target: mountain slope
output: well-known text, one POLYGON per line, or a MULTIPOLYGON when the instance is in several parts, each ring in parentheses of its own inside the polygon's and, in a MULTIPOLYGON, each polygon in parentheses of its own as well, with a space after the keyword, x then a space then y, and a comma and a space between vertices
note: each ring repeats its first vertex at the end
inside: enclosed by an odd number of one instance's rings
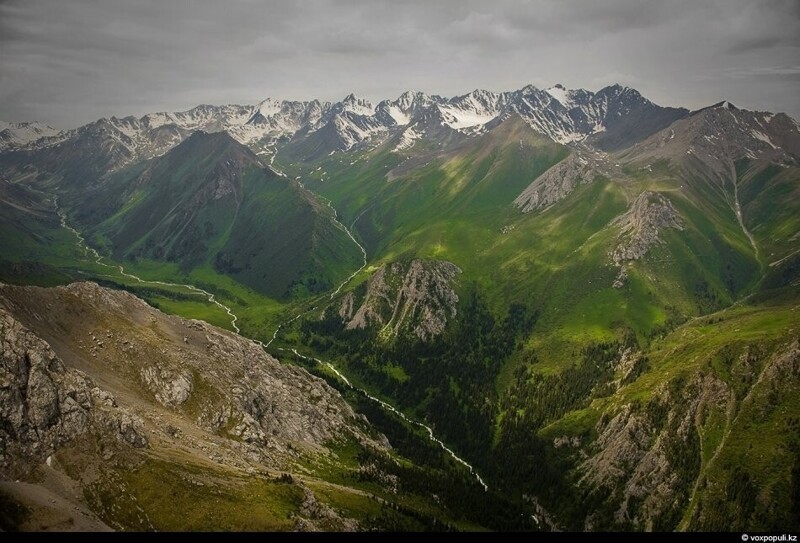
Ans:
POLYGON ((79 193, 66 191, 63 200, 77 222, 87 228, 87 232, 105 245, 116 259, 140 259, 174 262, 184 274, 198 267, 207 266, 267 295, 282 299, 295 293, 324 291, 347 276, 361 256, 357 247, 333 221, 329 210, 298 185, 264 167, 253 153, 223 132, 211 134, 198 132, 164 156, 134 168, 122 171, 97 185, 95 198, 86 202, 79 193))
POLYGON ((41 139, 56 136, 59 131, 47 125, 36 122, 10 123, 0 121, 0 150, 19 148, 41 139))
MULTIPOLYGON (((3 395, 3 453, 0 477, 18 479, 37 471, 33 484, 50 490, 72 502, 82 502, 112 527, 125 530, 203 529, 208 527, 244 529, 355 529, 359 524, 317 501, 311 487, 290 477, 282 482, 268 471, 292 469, 301 455, 315 456, 350 439, 386 451, 385 438, 367 436, 349 406, 331 387, 300 369, 282 365, 251 342, 199 322, 165 316, 130 295, 84 283, 50 290, 0 286, 0 332, 3 338, 2 371, 9 393, 3 395), (328 513, 325 517, 313 513, 304 502, 311 501, 328 513), (193 506, 176 514, 166 501, 193 506), (51 307, 48 317, 43 319, 37 307, 51 307), (65 483, 77 489, 77 499, 64 488, 65 483)), ((352 491, 351 504, 360 502, 359 493, 340 487, 344 495, 352 491)))
MULTIPOLYGON (((725 104, 690 114, 684 110, 648 112, 651 124, 636 117, 647 102, 634 91, 617 87, 592 95, 559 90, 524 89, 528 110, 510 110, 473 130, 454 129, 435 116, 431 126, 445 127, 405 138, 407 128, 378 145, 301 164, 280 163, 344 211, 369 248, 374 266, 327 308, 311 312, 277 339, 291 343, 297 338, 323 358, 335 360, 351 378, 433 424, 453 448, 491 474, 495 482, 510 492, 531 493, 567 528, 592 530, 719 529, 726 514, 738 528, 778 529, 791 516, 796 454, 795 410, 788 403, 798 385, 797 364, 798 213, 797 125, 789 117, 733 109, 725 104), (384 276, 416 258, 449 260, 463 272, 452 289, 459 300, 440 334, 393 333, 392 317, 406 302, 401 289, 384 276), (763 430, 766 442, 751 454, 742 450, 750 424, 763 430), (747 465, 757 455, 770 460, 747 465)), ((436 304, 435 288, 423 280, 419 305, 436 304)))
POLYGON ((78 283, 51 289, 0 285, 0 374, 6 391, 0 398, 0 502, 10 515, 2 521, 8 528, 65 529, 87 525, 74 520, 79 513, 94 521, 93 526, 126 530, 336 531, 496 529, 531 528, 524 505, 488 491, 417 428, 359 393, 340 392, 302 368, 279 363, 256 343, 202 322, 165 315, 128 293, 109 290, 92 283, 78 283), (363 411, 398 438, 395 450, 369 422, 363 411), (419 455, 412 464, 405 453, 419 455))

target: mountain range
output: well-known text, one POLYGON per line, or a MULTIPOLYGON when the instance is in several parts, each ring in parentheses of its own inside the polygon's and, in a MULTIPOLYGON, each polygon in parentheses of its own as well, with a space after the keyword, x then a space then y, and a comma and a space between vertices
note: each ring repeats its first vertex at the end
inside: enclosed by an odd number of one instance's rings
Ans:
MULTIPOLYGON (((227 394, 227 378, 199 379, 215 363, 223 373, 254 354, 298 366, 295 381, 309 383, 308 371, 330 383, 324 402, 339 406, 333 419, 316 410, 311 426, 347 428, 342 439, 296 434, 275 438, 307 452, 256 461, 261 467, 313 478, 282 494, 275 507, 293 507, 297 528, 658 530, 789 531, 800 527, 800 410, 792 399, 800 390, 800 125, 786 114, 749 111, 723 101, 695 111, 656 105, 634 89, 614 84, 594 92, 557 86, 496 93, 480 90, 450 98, 410 91, 375 105, 351 94, 339 102, 265 100, 253 106, 200 106, 185 112, 105 119, 63 132, 35 123, 0 124, 0 254, 3 283, 49 287, 2 287, 0 304, 9 323, 3 333, 24 327, 49 345, 64 367, 86 372, 139 415, 152 452, 134 454, 136 464, 156 471, 176 460, 144 404, 202 443, 223 439, 225 462, 193 448, 191 464, 224 471, 238 462, 239 422, 213 424, 184 397, 182 374, 200 400, 248 421, 248 433, 269 430, 263 402, 227 394), (124 364, 97 365, 98 345, 76 348, 87 303, 98 326, 133 343, 148 338, 145 321, 157 322, 164 368, 126 357, 124 364), (152 309, 227 328, 255 341, 237 355, 194 359, 185 352, 201 336, 175 332, 183 324, 152 309), (357 501, 366 493, 385 505, 378 511, 357 501), (53 306, 66 316, 44 318, 37 308, 53 306), (129 323, 119 305, 143 316, 129 323)), ((90 415, 80 432, 42 444, 82 489, 99 457, 79 458, 70 440, 115 440, 90 415), (80 478, 65 466, 84 465, 80 478)), ((3 477, 41 477, 43 458, 14 418, 5 437, 31 461, 4 468, 3 477)), ((155 529, 209 528, 160 514, 165 497, 132 485, 155 529)), ((82 503, 109 527, 143 528, 142 517, 119 515, 104 501, 82 503)), ((317 406, 319 394, 302 387, 290 396, 317 406)), ((20 393, 3 413, 28 409, 31 399, 20 393)), ((107 477, 129 477, 122 462, 107 477)), ((3 355, 6 368, 16 368, 18 355, 3 355)), ((124 499, 112 483, 101 492, 124 499)))
POLYGON ((342 151, 351 149, 374 135, 395 129, 403 132, 405 141, 441 127, 464 134, 473 134, 485 129, 490 121, 513 114, 519 115, 535 129, 561 143, 577 142, 592 137, 590 141, 604 149, 615 149, 652 134, 677 119, 688 115, 688 110, 658 107, 633 89, 616 85, 604 88, 596 93, 584 90, 568 90, 559 84, 545 91, 529 85, 517 91, 498 93, 482 90, 451 98, 410 91, 405 92, 394 100, 384 100, 375 105, 350 93, 341 102, 297 101, 267 99, 254 106, 225 105, 219 106, 201 105, 184 112, 148 114, 140 118, 132 117, 101 119, 77 129, 58 132, 49 127, 35 123, 2 124, 3 149, 40 149, 83 138, 100 138, 117 149, 119 164, 160 155, 195 131, 226 131, 240 143, 267 148, 280 138, 318 135, 314 137, 326 149, 342 151))

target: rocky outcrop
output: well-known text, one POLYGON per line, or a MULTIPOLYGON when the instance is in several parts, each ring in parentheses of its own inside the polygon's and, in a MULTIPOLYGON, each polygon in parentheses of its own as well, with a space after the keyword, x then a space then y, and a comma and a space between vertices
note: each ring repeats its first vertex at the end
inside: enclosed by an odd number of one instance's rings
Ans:
POLYGON ((328 505, 319 501, 312 490, 304 487, 304 496, 298 512, 299 517, 295 521, 294 531, 310 532, 325 531, 333 531, 354 532, 358 530, 359 526, 358 522, 351 518, 343 517, 328 505))
POLYGON ((191 373, 186 371, 173 372, 157 366, 148 366, 140 371, 141 379, 143 383, 154 395, 156 400, 164 406, 172 407, 181 405, 188 400, 193 387, 193 381, 191 373))
POLYGON ((113 396, 101 390, 82 372, 68 368, 48 344, 16 319, 11 313, 0 306, 0 476, 11 478, 27 472, 31 467, 43 461, 59 447, 89 430, 109 434, 121 442, 137 447, 145 447, 149 443, 141 431, 141 420, 118 408, 113 396))
MULTIPOLYGON (((663 387, 651 402, 652 410, 643 410, 631 404, 626 405, 613 417, 601 420, 596 427, 598 437, 594 445, 596 453, 584 462, 581 469, 585 475, 580 483, 595 488, 616 488, 614 522, 619 526, 632 526, 636 529, 651 531, 658 528, 656 524, 658 518, 685 507, 688 497, 687 485, 694 481, 699 474, 700 458, 697 430, 712 409, 724 409, 734 398, 728 384, 713 375, 699 375, 678 394, 663 387), (654 406, 663 406, 663 415, 653 415, 660 410, 654 406)), ((599 520, 591 515, 586 520, 586 529, 592 530, 599 520)))
POLYGON ((661 194, 645 191, 636 198, 627 211, 612 221, 611 225, 620 228, 616 246, 611 254, 611 258, 616 265, 621 266, 627 261, 635 261, 643 257, 651 247, 661 242, 659 235, 665 228, 683 229, 682 223, 678 213, 670 201, 661 194))
MULTIPOLYGON (((272 470, 311 470, 297 463, 323 461, 327 464, 339 462, 332 445, 357 442, 383 453, 390 447, 385 437, 372 430, 363 414, 358 416, 333 387, 299 367, 283 365, 250 340, 200 321, 165 315, 129 293, 105 289, 93 283, 79 283, 57 288, 19 287, 0 284, 0 481, 65 470, 58 475, 69 479, 90 508, 113 527, 167 528, 173 525, 150 521, 135 492, 155 493, 168 501, 171 489, 153 489, 150 480, 124 482, 125 475, 141 468, 151 476, 163 469, 192 477, 199 499, 211 499, 205 488, 238 489, 243 477, 276 485, 272 470)), ((295 503, 296 528, 312 530, 357 530, 358 523, 308 489, 302 502, 295 503)), ((288 476, 288 484, 306 488, 288 476)))
POLYGON ((362 329, 373 326, 379 328, 385 333, 396 335, 402 330, 408 330, 423 341, 429 340, 443 331, 449 318, 455 317, 458 296, 453 288, 453 282, 461 270, 448 261, 415 259, 407 263, 397 262, 385 265, 378 269, 367 282, 366 291, 360 299, 351 291, 343 297, 338 312, 347 329, 362 329))
MULTIPOLYGON (((203 430, 232 440, 258 456, 261 461, 271 465, 293 447, 321 448, 329 441, 348 436, 383 448, 383 439, 375 443, 359 429, 354 412, 335 390, 322 380, 297 367, 281 364, 256 343, 203 322, 165 315, 129 293, 109 290, 92 283, 77 283, 53 289, 1 286, 0 304, 11 308, 20 319, 43 336, 53 338, 69 357, 81 360, 85 373, 107 382, 120 383, 120 390, 110 390, 111 395, 142 389, 136 403, 144 413, 156 406, 177 414, 203 430)), ((43 411, 39 418, 49 419, 53 415, 43 411)))
POLYGON ((514 200, 514 204, 521 209, 523 213, 544 209, 563 199, 573 191, 578 185, 593 181, 598 172, 593 165, 593 160, 576 150, 565 159, 550 168, 537 178, 514 200))

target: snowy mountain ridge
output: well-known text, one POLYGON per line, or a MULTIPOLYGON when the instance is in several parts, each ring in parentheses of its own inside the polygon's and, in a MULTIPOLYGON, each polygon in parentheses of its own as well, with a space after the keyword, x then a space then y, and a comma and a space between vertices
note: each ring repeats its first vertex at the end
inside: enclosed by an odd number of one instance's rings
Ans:
POLYGON ((602 149, 621 149, 643 140, 690 114, 687 109, 657 106, 634 89, 613 84, 594 92, 583 89, 570 89, 557 84, 544 90, 528 85, 518 90, 500 93, 478 89, 466 94, 449 98, 410 90, 393 99, 385 99, 375 104, 352 93, 339 102, 281 100, 268 98, 254 105, 200 105, 184 112, 155 112, 140 117, 104 118, 75 129, 60 132, 41 123, 0 123, 0 151, 36 150, 60 145, 83 138, 100 136, 123 157, 118 167, 137 160, 160 156, 198 130, 209 132, 227 131, 235 139, 262 154, 271 154, 277 141, 296 141, 316 136, 320 152, 327 153, 350 150, 368 141, 379 142, 396 136, 394 151, 409 150, 418 140, 445 136, 468 137, 485 132, 490 123, 518 115, 533 129, 562 144, 572 145, 584 142, 602 149))

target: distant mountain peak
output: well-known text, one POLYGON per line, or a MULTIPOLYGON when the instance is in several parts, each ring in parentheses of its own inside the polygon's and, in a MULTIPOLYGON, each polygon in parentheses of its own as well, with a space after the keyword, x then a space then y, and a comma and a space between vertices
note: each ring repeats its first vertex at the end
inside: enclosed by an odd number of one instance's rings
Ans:
POLYGON ((539 90, 536 86, 532 84, 528 84, 523 87, 519 91, 523 94, 528 94, 532 93, 539 92, 539 90))
POLYGON ((715 103, 709 106, 704 107, 691 112, 690 115, 696 115, 703 112, 713 110, 743 111, 732 103, 726 100, 715 103))
POLYGON ((374 108, 370 101, 366 99, 357 97, 355 94, 351 93, 345 97, 341 103, 346 109, 355 113, 368 115, 373 113, 374 108))
POLYGON ((568 91, 563 85, 559 83, 545 90, 550 96, 561 104, 567 109, 571 109, 573 107, 574 103, 572 96, 576 91, 568 91))
POLYGON ((27 122, 8 122, 0 121, 0 150, 7 148, 13 149, 23 147, 42 138, 51 138, 59 134, 60 131, 46 124, 37 121, 27 122))
MULTIPOLYGON (((198 130, 228 133, 237 141, 260 153, 272 153, 274 144, 281 138, 299 141, 314 136, 308 148, 315 148, 313 155, 348 150, 369 140, 377 141, 397 135, 401 128, 412 127, 415 140, 471 136, 491 130, 495 124, 512 115, 518 115, 533 129, 562 144, 585 142, 605 150, 621 149, 643 140, 690 113, 682 108, 664 108, 643 97, 636 89, 617 83, 592 91, 579 88, 571 89, 559 82, 543 90, 529 84, 516 91, 498 92, 477 88, 463 95, 444 97, 410 89, 404 91, 395 99, 384 99, 376 105, 350 92, 339 102, 291 101, 267 98, 253 105, 200 105, 183 112, 152 113, 139 118, 131 117, 102 119, 70 131, 20 129, 29 123, 0 124, 0 150, 41 149, 80 137, 86 147, 97 146, 106 149, 115 169, 138 160, 160 156, 198 130)), ((710 107, 723 108, 733 113, 740 110, 725 100, 710 107)))
POLYGON ((263 117, 267 118, 277 113, 281 110, 282 105, 282 101, 276 100, 272 98, 266 98, 259 103, 256 109, 263 117))

